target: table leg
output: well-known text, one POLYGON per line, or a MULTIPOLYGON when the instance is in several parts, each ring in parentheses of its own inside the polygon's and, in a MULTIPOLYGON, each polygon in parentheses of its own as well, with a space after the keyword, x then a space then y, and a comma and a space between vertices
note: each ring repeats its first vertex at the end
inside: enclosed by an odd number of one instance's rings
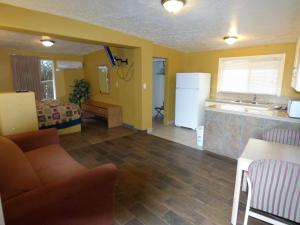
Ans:
POLYGON ((240 195, 241 183, 242 175, 243 171, 241 167, 241 163, 240 160, 238 160, 236 176, 235 185, 234 193, 233 204, 232 210, 231 223, 234 225, 236 225, 238 212, 239 200, 240 195))
POLYGON ((247 191, 247 180, 245 175, 245 171, 243 171, 242 176, 242 191, 245 192, 247 191))

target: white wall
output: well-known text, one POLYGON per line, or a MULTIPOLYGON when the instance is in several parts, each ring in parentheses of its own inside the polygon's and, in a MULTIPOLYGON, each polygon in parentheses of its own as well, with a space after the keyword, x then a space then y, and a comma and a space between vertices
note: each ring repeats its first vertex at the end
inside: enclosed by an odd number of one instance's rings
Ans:
POLYGON ((165 77, 164 73, 162 76, 161 72, 163 71, 163 61, 154 59, 153 62, 153 98, 152 102, 153 106, 152 108, 152 112, 153 118, 156 114, 156 111, 153 109, 156 107, 160 107, 163 105, 164 99, 165 78, 165 77))

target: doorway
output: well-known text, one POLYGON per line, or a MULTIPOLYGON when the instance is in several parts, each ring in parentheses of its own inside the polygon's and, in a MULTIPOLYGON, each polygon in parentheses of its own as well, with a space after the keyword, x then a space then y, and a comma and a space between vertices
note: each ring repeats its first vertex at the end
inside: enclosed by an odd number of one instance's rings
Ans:
MULTIPOLYGON (((196 149, 201 149, 196 142, 196 132, 193 130, 177 127, 170 121, 170 123, 168 120, 166 104, 166 100, 168 101, 165 96, 168 85, 166 82, 168 81, 168 59, 155 57, 153 59, 153 73, 152 77, 153 81, 152 92, 152 128, 149 132, 150 134, 155 136, 182 144, 196 149)), ((175 89, 174 94, 175 96, 175 89)))
POLYGON ((165 86, 166 66, 166 59, 162 58, 153 58, 153 84, 152 109, 152 113, 153 123, 158 123, 163 124, 164 119, 165 115, 165 86))

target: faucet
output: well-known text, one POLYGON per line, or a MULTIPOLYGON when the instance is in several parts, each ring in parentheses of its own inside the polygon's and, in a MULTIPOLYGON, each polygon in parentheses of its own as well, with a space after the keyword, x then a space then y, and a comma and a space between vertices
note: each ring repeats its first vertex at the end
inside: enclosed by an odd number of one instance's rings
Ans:
POLYGON ((254 103, 258 103, 256 102, 257 100, 257 96, 258 95, 254 94, 252 102, 254 103))

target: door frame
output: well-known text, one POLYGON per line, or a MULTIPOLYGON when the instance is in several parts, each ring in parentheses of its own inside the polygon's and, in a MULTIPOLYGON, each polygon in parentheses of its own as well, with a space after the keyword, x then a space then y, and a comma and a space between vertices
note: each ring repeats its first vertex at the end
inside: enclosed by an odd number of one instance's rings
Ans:
MULTIPOLYGON (((163 121, 164 125, 168 125, 168 120, 169 104, 168 89, 168 70, 168 58, 161 57, 155 56, 153 56, 152 59, 152 66, 153 64, 154 59, 160 59, 164 60, 165 66, 164 71, 165 75, 164 82, 164 117, 163 121)), ((152 81, 152 103, 153 101, 153 90, 154 84, 152 81)), ((153 78, 153 72, 152 74, 152 80, 153 78)), ((153 110, 152 106, 151 109, 152 110, 153 110)), ((152 116, 152 111, 151 114, 152 116)))

